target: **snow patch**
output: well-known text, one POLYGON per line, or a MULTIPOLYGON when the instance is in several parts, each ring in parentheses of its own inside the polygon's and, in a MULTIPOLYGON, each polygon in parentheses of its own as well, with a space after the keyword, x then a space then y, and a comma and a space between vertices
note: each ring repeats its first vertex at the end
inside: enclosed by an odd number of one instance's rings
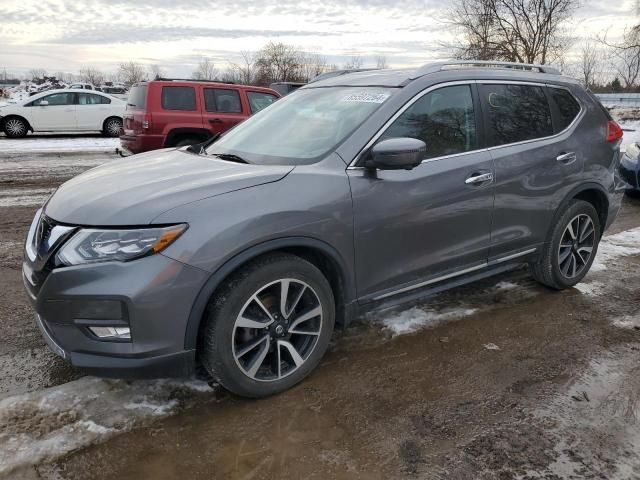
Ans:
POLYGON ((612 325, 624 329, 640 329, 640 314, 635 316, 627 315, 613 319, 612 325))
POLYGON ((414 307, 385 318, 382 321, 385 328, 391 330, 393 336, 411 333, 428 326, 434 326, 444 321, 455 320, 474 314, 477 310, 473 308, 449 308, 438 311, 434 309, 414 307))
POLYGON ((0 150, 4 153, 21 153, 54 152, 58 153, 67 152, 115 152, 115 148, 120 146, 118 138, 93 137, 87 136, 65 137, 66 138, 41 136, 32 138, 28 137, 20 139, 11 139, 4 137, 0 137, 0 150))
POLYGON ((500 350, 500 347, 493 343, 486 343, 488 344, 484 344, 483 347, 488 350, 500 350))
POLYGON ((573 287, 581 293, 585 295, 592 296, 597 296, 601 295, 605 293, 604 288, 607 286, 603 283, 598 281, 591 281, 593 282, 585 283, 583 282, 576 285, 573 287))
POLYGON ((591 270, 596 272, 606 270, 618 258, 633 255, 640 254, 640 228, 636 228, 612 235, 604 237, 600 243, 596 257, 592 265, 591 270))
POLYGON ((0 400, 0 424, 4 426, 0 432, 0 475, 7 474, 15 470, 55 459, 71 451, 104 441, 116 434, 147 424, 155 419, 172 414, 179 404, 175 397, 179 397, 181 391, 212 393, 213 389, 203 382, 194 380, 121 381, 85 377, 56 387, 9 397, 0 400))
POLYGON ((29 189, 19 188, 17 189, 6 189, 0 192, 0 207, 27 206, 39 206, 43 204, 46 199, 50 196, 54 189, 29 189))

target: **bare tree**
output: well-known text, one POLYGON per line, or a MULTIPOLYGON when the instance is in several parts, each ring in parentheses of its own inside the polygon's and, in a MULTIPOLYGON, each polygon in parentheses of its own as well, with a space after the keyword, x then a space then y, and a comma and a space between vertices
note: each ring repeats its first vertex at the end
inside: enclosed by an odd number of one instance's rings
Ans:
POLYGON ((154 79, 164 77, 165 75, 163 68, 160 65, 156 64, 151 64, 149 67, 149 78, 154 79))
POLYGON ((319 75, 327 71, 328 71, 327 58, 317 53, 302 53, 300 60, 300 79, 307 82, 319 75))
POLYGON ((257 53, 255 63, 258 70, 258 75, 257 82, 261 84, 267 84, 280 81, 295 81, 300 80, 300 70, 301 56, 299 51, 293 46, 282 43, 269 42, 257 53))
POLYGON ((46 69, 42 68, 34 68, 28 71, 31 78, 32 79, 40 79, 44 77, 47 73, 46 69))
POLYGON ((79 70, 79 74, 78 76, 81 82, 89 83, 95 86, 98 86, 104 83, 105 77, 104 73, 97 69, 92 67, 84 67, 79 70))
POLYGON ((385 69, 389 68, 387 60, 387 57, 385 56, 380 55, 375 58, 376 62, 376 68, 381 69, 385 69))
POLYGON ((587 40, 583 45, 580 52, 579 72, 581 81, 586 88, 592 88, 601 80, 602 72, 602 57, 600 52, 597 47, 597 44, 590 40, 587 40))
POLYGON ((568 38, 564 33, 564 28, 578 5, 578 0, 455 0, 449 14, 452 24, 460 30, 462 40, 453 47, 458 58, 486 60, 501 60, 531 63, 547 63, 557 60, 568 46, 569 42, 568 38))
POLYGON ((228 71, 223 74, 222 78, 226 81, 231 81, 247 85, 253 84, 256 80, 257 75, 256 54, 248 51, 243 51, 240 53, 242 60, 238 63, 234 63, 230 62, 230 67, 228 71))
POLYGON ((355 56, 350 58, 348 62, 344 64, 344 69, 350 70, 353 69, 358 69, 362 68, 363 62, 363 58, 359 56, 355 56))
POLYGON ((634 87, 640 77, 640 25, 637 25, 632 28, 625 31, 621 42, 617 43, 612 43, 608 42, 606 36, 600 41, 610 48, 613 56, 613 65, 616 75, 620 78, 625 89, 629 89, 634 87))
POLYGON ((199 63, 196 70, 192 74, 193 78, 197 80, 214 80, 218 77, 219 71, 215 66, 214 62, 209 59, 205 57, 199 63))
POLYGON ((137 62, 130 61, 119 64, 119 68, 118 75, 120 79, 125 85, 130 86, 135 83, 142 81, 146 79, 146 73, 145 69, 143 65, 137 62))

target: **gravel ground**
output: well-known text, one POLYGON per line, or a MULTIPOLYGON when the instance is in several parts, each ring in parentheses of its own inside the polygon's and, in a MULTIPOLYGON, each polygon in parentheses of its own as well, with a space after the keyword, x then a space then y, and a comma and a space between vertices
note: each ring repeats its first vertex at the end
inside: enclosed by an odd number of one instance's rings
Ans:
POLYGON ((451 291, 404 310, 375 313, 336 335, 320 368, 298 387, 276 397, 254 402, 237 398, 202 380, 130 382, 86 378, 46 350, 22 291, 19 267, 23 238, 38 204, 62 181, 94 165, 117 158, 112 153, 5 153, 0 139, 0 288, 3 293, 0 310, 4 334, 0 340, 0 461, 0 478, 84 479, 263 478, 426 478, 430 479, 585 478, 640 478, 640 313, 640 201, 627 199, 620 215, 602 245, 598 265, 577 288, 557 293, 538 286, 521 270, 451 291))

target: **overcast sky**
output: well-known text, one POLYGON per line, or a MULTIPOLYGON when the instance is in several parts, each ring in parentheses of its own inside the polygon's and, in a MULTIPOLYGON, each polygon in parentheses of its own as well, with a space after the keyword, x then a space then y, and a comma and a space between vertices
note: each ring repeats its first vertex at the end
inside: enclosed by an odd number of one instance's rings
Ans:
MULTIPOLYGON (((343 64, 353 55, 360 55, 368 65, 374 66, 376 55, 385 55, 391 67, 414 66, 435 58, 447 57, 447 52, 439 44, 452 39, 452 31, 445 23, 448 0, 269 0, 155 0, 147 2, 139 0, 0 0, 0 74, 5 67, 9 73, 24 74, 34 67, 44 68, 49 72, 75 72, 85 64, 113 71, 121 60, 136 60, 149 64, 160 64, 168 75, 189 75, 203 56, 211 57, 219 68, 224 68, 227 60, 236 61, 240 51, 255 51, 270 40, 293 44, 306 51, 322 53, 332 63, 343 64)), ((612 38, 626 27, 637 22, 638 0, 583 0, 571 27, 577 39, 609 30, 612 38)))

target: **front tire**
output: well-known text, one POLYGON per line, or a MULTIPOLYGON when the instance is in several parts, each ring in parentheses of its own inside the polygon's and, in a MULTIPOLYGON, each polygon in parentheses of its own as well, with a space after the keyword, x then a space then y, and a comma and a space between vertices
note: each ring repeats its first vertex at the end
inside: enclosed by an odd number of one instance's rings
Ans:
POLYGON ((533 276, 538 282, 554 289, 562 290, 573 286, 580 282, 588 272, 594 260, 601 237, 601 228, 599 216, 593 205, 583 200, 572 200, 555 225, 543 249, 540 259, 529 267, 533 276))
POLYGON ((26 121, 20 118, 16 117, 8 117, 4 122, 3 128, 7 137, 14 138, 22 138, 26 136, 28 132, 28 125, 26 121))
POLYGON ((215 293, 207 309, 200 350, 201 361, 210 374, 227 389, 241 396, 260 398, 287 390, 304 379, 319 363, 327 348, 335 322, 335 303, 330 285, 320 270, 309 262, 295 255, 277 253, 262 258, 248 265, 232 276, 222 288, 215 293))

